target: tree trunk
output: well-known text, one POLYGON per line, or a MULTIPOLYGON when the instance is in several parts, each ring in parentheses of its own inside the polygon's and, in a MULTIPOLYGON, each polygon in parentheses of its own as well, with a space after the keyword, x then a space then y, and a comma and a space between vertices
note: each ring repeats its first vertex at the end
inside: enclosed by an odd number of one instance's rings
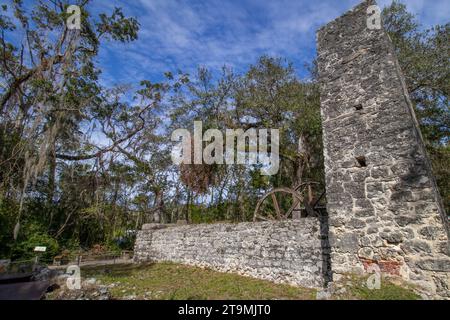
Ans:
POLYGON ((163 215, 164 202, 163 197, 163 192, 161 189, 157 189, 155 192, 155 201, 154 206, 155 204, 155 209, 153 215, 153 219, 154 223, 161 223, 163 215))
MULTIPOLYGON (((297 162, 294 164, 295 176, 294 183, 294 187, 300 185, 303 181, 303 176, 306 163, 307 159, 306 155, 307 153, 306 149, 307 149, 305 137, 301 135, 299 139, 297 162)), ((301 208, 302 204, 300 202, 294 209, 292 214, 294 220, 300 219, 301 215, 301 208)))
POLYGON ((189 223, 189 215, 191 199, 191 192, 192 191, 188 190, 188 195, 186 207, 185 214, 186 223, 189 223))

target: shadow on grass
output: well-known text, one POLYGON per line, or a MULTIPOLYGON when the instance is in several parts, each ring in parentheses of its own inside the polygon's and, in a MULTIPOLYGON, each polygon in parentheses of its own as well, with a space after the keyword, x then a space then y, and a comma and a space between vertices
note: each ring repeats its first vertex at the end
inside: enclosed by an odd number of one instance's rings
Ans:
POLYGON ((92 276, 105 275, 117 277, 127 277, 137 272, 143 271, 147 271, 157 264, 153 263, 141 264, 135 264, 132 263, 128 264, 121 264, 98 266, 87 266, 81 268, 82 273, 86 276, 92 276))

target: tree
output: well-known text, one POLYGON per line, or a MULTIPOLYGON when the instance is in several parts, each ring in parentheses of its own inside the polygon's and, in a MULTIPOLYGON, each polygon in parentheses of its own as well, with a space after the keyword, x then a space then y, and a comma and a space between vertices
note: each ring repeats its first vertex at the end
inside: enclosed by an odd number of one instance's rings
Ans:
POLYGON ((2 88, 0 90, 0 116, 2 133, 0 137, 11 142, 10 135, 14 137, 14 145, 2 150, 3 165, 13 170, 19 169, 20 175, 11 171, 3 175, 1 181, 2 189, 17 190, 16 195, 8 194, 20 198, 20 204, 14 236, 17 237, 24 199, 30 184, 34 184, 44 171, 48 169, 48 188, 47 193, 48 203, 52 202, 55 190, 57 160, 74 161, 94 159, 114 150, 116 146, 128 140, 142 130, 145 121, 144 114, 151 106, 139 106, 125 112, 124 108, 115 108, 120 104, 117 100, 112 102, 108 100, 108 93, 98 83, 99 70, 93 62, 102 41, 110 39, 125 42, 136 40, 139 26, 135 18, 126 18, 118 7, 111 15, 101 14, 96 18, 92 17, 86 9, 89 1, 82 1, 78 3, 82 11, 82 19, 81 30, 69 30, 66 24, 68 3, 64 1, 41 1, 30 11, 25 8, 22 1, 14 0, 8 5, 3 5, 1 10, 9 15, 2 14, 0 18, 1 44, 0 49, 0 64, 2 88), (113 140, 111 147, 99 148, 89 139, 94 126, 100 124, 106 137, 113 140), (25 35, 21 43, 8 35, 19 31, 25 35), (114 120, 120 121, 123 125, 113 129, 111 125, 114 120), (21 167, 17 168, 17 159, 21 159, 21 167), (124 119, 124 113, 132 115, 124 119))
POLYGON ((281 130, 281 138, 280 155, 282 159, 281 172, 276 178, 275 186, 286 185, 294 185, 303 181, 314 178, 323 181, 321 163, 322 153, 320 108, 318 84, 298 80, 291 64, 284 65, 283 59, 263 56, 255 65, 251 66, 242 81, 236 96, 236 113, 240 119, 252 119, 254 127, 263 128, 275 128, 281 130))
POLYGON ((323 181, 321 130, 319 95, 317 84, 310 82, 302 82, 296 76, 292 65, 279 58, 263 56, 242 75, 233 73, 231 69, 223 68, 222 74, 215 78, 209 70, 200 67, 197 75, 186 80, 171 99, 173 107, 171 112, 172 128, 191 128, 195 120, 202 120, 204 130, 211 128, 218 129, 224 132, 228 129, 279 129, 281 134, 281 166, 278 174, 270 178, 260 176, 259 166, 195 165, 183 165, 181 171, 181 179, 190 189, 198 194, 211 193, 210 207, 226 211, 214 211, 218 219, 245 220, 252 219, 253 207, 261 193, 277 186, 292 186, 302 181, 311 180, 323 181), (222 202, 225 194, 230 205, 225 207, 222 202), (299 141, 302 141, 302 149, 298 149, 299 141))
POLYGON ((437 25, 425 31, 414 16, 408 12, 405 5, 397 1, 393 1, 391 5, 385 8, 383 12, 383 23, 394 45, 401 67, 406 79, 406 83, 410 94, 427 148, 432 161, 433 169, 448 212, 450 208, 450 148, 449 144, 450 126, 450 109, 449 105, 450 83, 450 63, 449 59, 450 51, 450 23, 443 25, 437 25))

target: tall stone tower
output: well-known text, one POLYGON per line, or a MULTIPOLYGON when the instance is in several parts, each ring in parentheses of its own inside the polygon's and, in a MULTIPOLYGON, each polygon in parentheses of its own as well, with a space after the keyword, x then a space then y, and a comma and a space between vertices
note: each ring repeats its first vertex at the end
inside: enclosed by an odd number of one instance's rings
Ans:
POLYGON ((353 9, 325 26, 318 31, 319 72, 321 84, 321 106, 324 138, 326 181, 328 205, 332 267, 335 277, 344 272, 370 272, 379 268, 381 272, 400 276, 424 288, 433 295, 450 298, 450 270, 448 221, 431 170, 418 125, 393 46, 386 32, 382 29, 374 29, 367 27, 372 13, 368 9, 376 1, 364 1, 353 9))

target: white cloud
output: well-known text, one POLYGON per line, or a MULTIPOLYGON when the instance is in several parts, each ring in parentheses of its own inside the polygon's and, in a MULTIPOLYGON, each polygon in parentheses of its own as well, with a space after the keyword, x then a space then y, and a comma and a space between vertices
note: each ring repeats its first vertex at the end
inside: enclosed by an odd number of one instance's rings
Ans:
MULTIPOLYGON (((126 14, 135 14, 141 24, 140 38, 137 42, 125 45, 118 44, 110 45, 103 53, 115 68, 120 68, 120 72, 115 71, 109 72, 118 76, 117 81, 133 81, 155 77, 165 71, 175 71, 179 69, 190 72, 202 65, 218 70, 224 64, 240 69, 255 61, 262 54, 280 55, 297 62, 297 68, 309 61, 315 50, 315 32, 317 28, 338 16, 358 3, 359 0, 328 1, 290 0, 263 1, 259 0, 231 1, 220 0, 198 1, 168 0, 137 0, 130 5, 117 0, 109 3, 124 7, 126 14)), ((450 5, 447 0, 424 1, 420 0, 409 0, 407 4, 409 9, 420 16, 421 20, 430 25, 448 18, 450 5)), ((381 0, 380 5, 384 6, 391 1, 381 0)), ((114 78, 109 75, 109 81, 114 78)))

